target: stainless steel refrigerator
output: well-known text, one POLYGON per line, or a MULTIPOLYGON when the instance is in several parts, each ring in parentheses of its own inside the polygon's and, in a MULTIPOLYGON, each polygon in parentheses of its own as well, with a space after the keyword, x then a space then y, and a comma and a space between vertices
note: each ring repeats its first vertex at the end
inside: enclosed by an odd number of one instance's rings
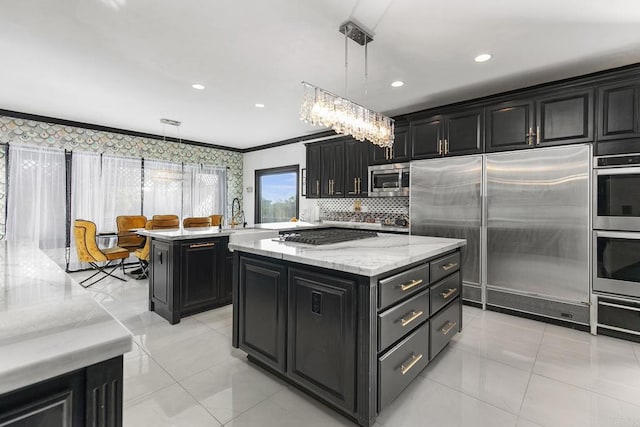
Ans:
POLYGON ((411 174, 410 220, 412 234, 462 238, 468 239, 463 263, 464 299, 493 306, 585 324, 589 323, 590 188, 591 152, 588 145, 572 145, 454 158, 446 158, 412 162, 411 174))
POLYGON ((483 165, 483 155, 467 156, 425 160, 411 162, 410 179, 410 214, 411 234, 419 235, 467 239, 467 244, 462 253, 463 299, 479 303, 481 302, 481 273, 480 269, 481 243, 481 189, 483 165))

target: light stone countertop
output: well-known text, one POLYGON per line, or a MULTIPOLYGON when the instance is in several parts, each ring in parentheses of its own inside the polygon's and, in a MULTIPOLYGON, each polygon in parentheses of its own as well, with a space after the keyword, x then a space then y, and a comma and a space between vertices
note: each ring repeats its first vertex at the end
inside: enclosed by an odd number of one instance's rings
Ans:
POLYGON ((137 231, 138 234, 162 240, 190 240, 204 238, 212 238, 229 236, 231 242, 277 237, 278 232, 274 230, 250 228, 224 228, 220 229, 217 227, 199 227, 197 228, 186 228, 159 230, 141 230, 137 231))
POLYGON ((466 245, 466 239, 450 239, 446 238, 378 233, 378 238, 369 238, 333 244, 315 246, 307 244, 279 241, 272 239, 265 239, 239 243, 229 244, 229 250, 235 250, 340 271, 371 277, 447 252, 466 245))
POLYGON ((1 241, 0 246, 0 273, 4 279, 0 282, 0 394, 122 355, 132 349, 132 334, 114 318, 83 288, 37 247, 28 243, 1 241))

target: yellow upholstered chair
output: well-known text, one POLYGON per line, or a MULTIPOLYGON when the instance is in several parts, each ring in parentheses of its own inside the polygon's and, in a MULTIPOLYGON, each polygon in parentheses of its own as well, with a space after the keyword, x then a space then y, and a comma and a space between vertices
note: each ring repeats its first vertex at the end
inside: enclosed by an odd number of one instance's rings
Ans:
MULTIPOLYGON (((141 270, 142 270, 141 274, 136 279, 142 279, 148 277, 148 265, 150 257, 150 246, 151 238, 147 237, 145 243, 143 247, 135 251, 134 254, 139 260, 141 270)), ((145 229, 149 230, 153 229, 153 221, 147 221, 145 225, 145 229)))
POLYGON ((144 228, 147 221, 146 215, 128 215, 124 216, 116 216, 117 235, 118 237, 117 242, 117 246, 126 249, 131 253, 140 248, 144 245, 145 241, 144 237, 136 234, 132 229, 137 229, 144 228))
POLYGON ((211 225, 211 218, 209 217, 189 217, 183 219, 183 228, 205 227, 210 227, 211 225))
POLYGON ((153 225, 153 229, 175 229, 180 228, 180 223, 178 215, 154 215, 152 218, 153 225))
POLYGON ((215 215, 211 215, 210 217, 212 226, 218 226, 222 224, 223 222, 223 215, 219 215, 217 214, 215 215))
POLYGON ((124 260, 129 257, 129 251, 123 248, 117 247, 105 249, 100 249, 97 244, 96 239, 96 227, 93 222, 84 220, 74 220, 74 239, 77 251, 79 261, 89 263, 91 267, 97 270, 95 274, 80 282, 81 285, 86 288, 96 283, 109 276, 126 282, 126 279, 113 275, 114 271, 123 264, 124 260), (87 285, 82 284, 93 278, 101 273, 104 275, 87 285), (112 264, 112 261, 120 260, 120 263, 112 264), (98 265, 101 262, 107 262, 102 266, 98 265), (106 271, 108 267, 113 267, 110 271, 106 271))

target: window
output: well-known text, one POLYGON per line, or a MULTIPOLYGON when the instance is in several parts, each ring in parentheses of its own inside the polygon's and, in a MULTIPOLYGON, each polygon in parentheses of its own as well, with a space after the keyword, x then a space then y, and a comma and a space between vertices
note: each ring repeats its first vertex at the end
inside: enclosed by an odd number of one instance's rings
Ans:
POLYGON ((262 223, 288 221, 293 217, 298 217, 298 180, 299 166, 296 165, 282 167, 269 169, 256 170, 255 177, 256 181, 255 185, 256 189, 255 218, 255 223, 262 223))

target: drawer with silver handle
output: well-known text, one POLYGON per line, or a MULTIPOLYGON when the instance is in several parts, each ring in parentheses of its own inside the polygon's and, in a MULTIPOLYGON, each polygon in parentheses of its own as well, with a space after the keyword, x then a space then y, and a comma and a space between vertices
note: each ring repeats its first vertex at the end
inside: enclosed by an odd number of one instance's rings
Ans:
POLYGON ((429 315, 429 291, 426 289, 420 293, 378 315, 378 351, 382 351, 427 320, 429 315))
POLYGON ((430 351, 429 360, 433 359, 446 345, 450 340, 460 329, 460 308, 459 299, 456 299, 453 303, 439 313, 432 317, 430 321, 430 351))
POLYGON ((381 410, 397 397, 424 368, 428 363, 429 329, 429 321, 418 328, 402 341, 379 358, 378 363, 378 410, 381 410))
POLYGON ((456 272, 430 287, 430 314, 433 315, 448 303, 454 300, 460 293, 460 273, 456 272))
POLYGON ((378 305, 381 309, 389 306, 398 301, 416 293, 426 288, 429 282, 429 264, 424 264, 379 281, 379 301, 378 305))
POLYGON ((436 260, 430 262, 430 276, 431 282, 435 282, 448 275, 460 269, 460 252, 456 252, 454 253, 436 260))

